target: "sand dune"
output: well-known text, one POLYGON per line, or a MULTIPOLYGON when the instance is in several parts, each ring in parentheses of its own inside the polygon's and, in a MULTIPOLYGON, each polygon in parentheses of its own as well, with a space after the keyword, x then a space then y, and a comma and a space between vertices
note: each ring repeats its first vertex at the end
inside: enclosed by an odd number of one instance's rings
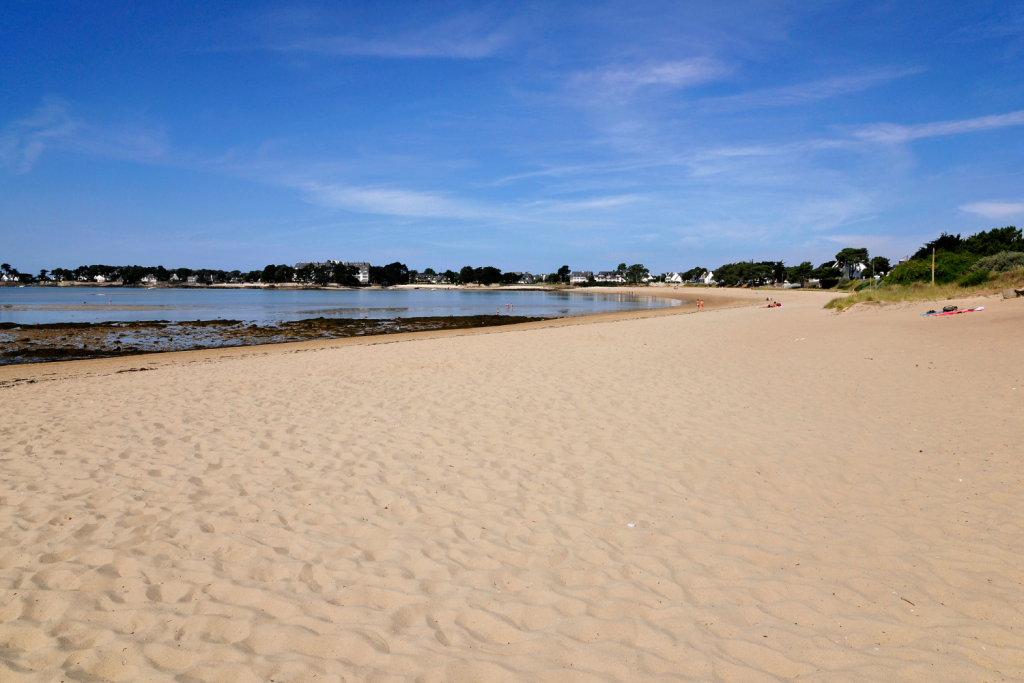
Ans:
POLYGON ((1024 538, 1020 513, 1024 411, 1024 301, 985 300, 986 312, 936 320, 920 318, 917 306, 825 312, 822 294, 784 293, 782 309, 753 309, 759 295, 732 292, 720 308, 693 315, 678 310, 498 329, 0 368, 0 680, 7 681, 690 681, 995 681, 1024 679, 1024 538))

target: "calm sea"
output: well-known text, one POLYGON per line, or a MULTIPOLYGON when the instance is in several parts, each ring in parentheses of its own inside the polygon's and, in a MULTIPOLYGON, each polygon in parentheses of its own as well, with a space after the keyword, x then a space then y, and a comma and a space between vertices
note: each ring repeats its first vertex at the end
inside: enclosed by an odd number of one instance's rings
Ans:
POLYGON ((147 321, 156 320, 181 321, 231 319, 262 324, 319 317, 336 318, 384 318, 494 314, 496 310, 522 316, 561 317, 668 307, 681 304, 676 301, 620 292, 604 294, 503 290, 337 290, 191 289, 160 289, 57 287, 0 287, 0 321, 27 324, 62 322, 147 321))

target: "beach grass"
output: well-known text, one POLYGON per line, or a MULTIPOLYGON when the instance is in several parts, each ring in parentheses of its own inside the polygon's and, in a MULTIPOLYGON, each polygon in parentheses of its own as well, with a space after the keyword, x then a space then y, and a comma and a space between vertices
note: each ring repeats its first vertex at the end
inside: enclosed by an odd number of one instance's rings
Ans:
POLYGON ((856 304, 866 302, 899 302, 956 299, 998 293, 1007 288, 1019 288, 1024 286, 1024 270, 1015 270, 993 275, 986 283, 964 286, 959 282, 937 285, 919 282, 908 285, 883 285, 876 289, 866 288, 848 295, 833 298, 824 307, 842 311, 856 304))

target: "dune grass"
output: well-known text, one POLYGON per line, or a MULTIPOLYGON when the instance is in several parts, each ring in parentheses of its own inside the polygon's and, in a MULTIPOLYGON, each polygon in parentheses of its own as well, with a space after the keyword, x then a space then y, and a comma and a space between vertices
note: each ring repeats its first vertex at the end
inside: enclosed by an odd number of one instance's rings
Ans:
POLYGON ((1024 287, 1024 270, 1015 270, 994 275, 987 282, 966 287, 957 282, 939 285, 918 282, 907 285, 883 285, 876 289, 866 288, 848 295, 834 298, 825 305, 826 308, 844 310, 858 303, 874 301, 881 302, 897 302, 958 299, 1001 292, 1003 289, 1024 287))

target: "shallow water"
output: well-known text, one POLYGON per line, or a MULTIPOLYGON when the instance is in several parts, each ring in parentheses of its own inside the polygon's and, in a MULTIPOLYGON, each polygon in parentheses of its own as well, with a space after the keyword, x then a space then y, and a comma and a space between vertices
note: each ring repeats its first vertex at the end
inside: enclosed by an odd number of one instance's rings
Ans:
POLYGON ((504 290, 278 290, 256 289, 170 289, 52 287, 0 287, 0 322, 31 324, 64 322, 147 321, 185 321, 230 319, 260 324, 316 318, 363 318, 374 319, 440 316, 492 315, 497 311, 535 317, 565 317, 676 306, 682 302, 619 292, 605 294, 504 290))

